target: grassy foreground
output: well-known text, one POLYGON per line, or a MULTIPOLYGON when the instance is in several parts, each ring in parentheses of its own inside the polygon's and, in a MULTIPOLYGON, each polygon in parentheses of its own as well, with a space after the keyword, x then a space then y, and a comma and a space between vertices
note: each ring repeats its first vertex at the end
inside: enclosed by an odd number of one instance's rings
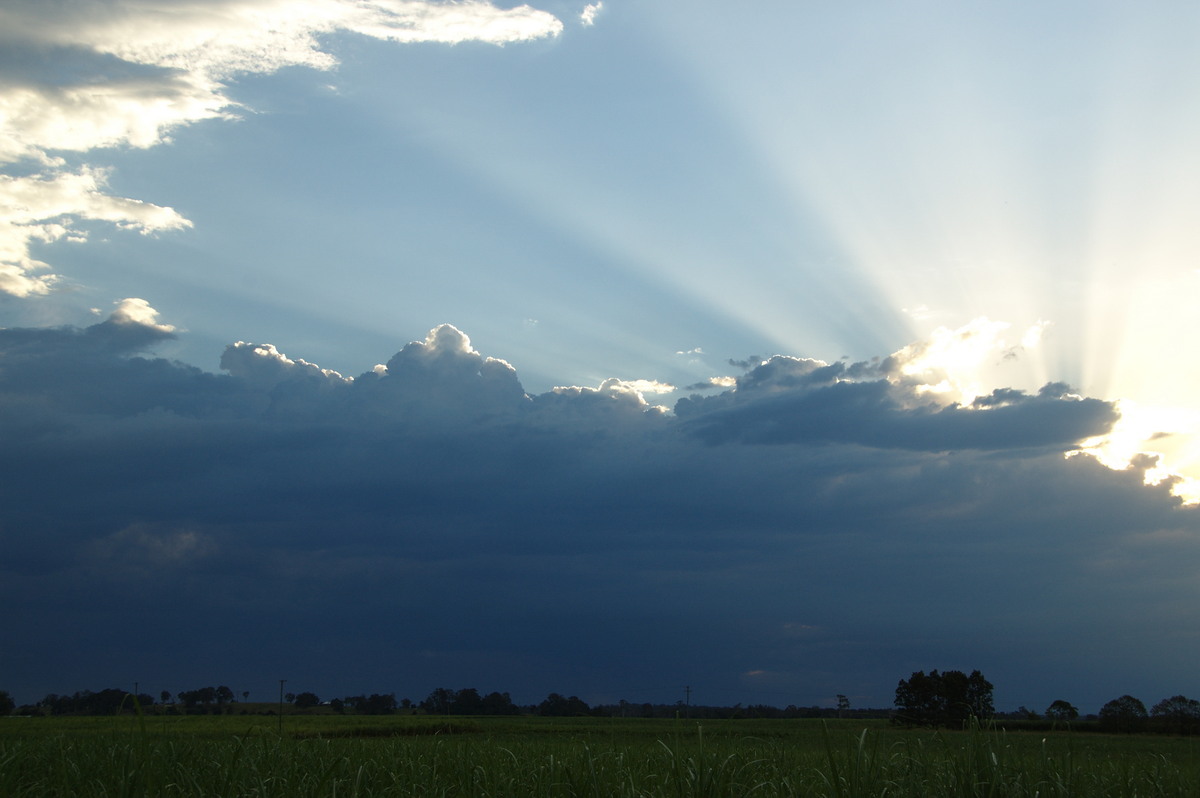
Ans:
POLYGON ((602 719, 371 717, 285 717, 282 736, 275 718, 236 716, 166 716, 144 718, 0 718, 0 796, 243 796, 293 798, 320 796, 902 796, 1200 796, 1200 746, 1192 739, 1142 736, 1124 737, 1069 733, 1008 733, 980 728, 958 732, 893 729, 885 724, 856 721, 673 721, 602 719))

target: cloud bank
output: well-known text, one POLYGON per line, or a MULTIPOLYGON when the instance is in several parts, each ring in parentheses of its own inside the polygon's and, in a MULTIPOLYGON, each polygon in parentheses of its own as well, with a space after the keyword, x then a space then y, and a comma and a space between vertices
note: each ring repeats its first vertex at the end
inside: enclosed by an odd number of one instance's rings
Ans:
POLYGON ((620 379, 529 395, 512 365, 479 352, 461 330, 441 325, 365 374, 349 378, 263 344, 232 343, 215 374, 153 357, 153 348, 177 334, 141 300, 124 300, 109 318, 88 328, 0 329, 0 600, 12 610, 2 668, 22 696, 100 685, 138 672, 144 686, 157 679, 266 686, 281 674, 322 694, 384 688, 419 697, 440 683, 506 689, 530 701, 561 688, 595 699, 672 700, 674 683, 704 685, 706 700, 812 704, 845 692, 858 704, 888 705, 898 675, 922 666, 981 667, 997 684, 1000 703, 1042 706, 1062 694, 1087 707, 1127 690, 1178 691, 1197 650, 1169 632, 1197 622, 1197 516, 1161 486, 1143 485, 1144 463, 1114 471, 1085 456, 1063 456, 1113 426, 1116 409, 1052 383, 1033 395, 1000 388, 960 405, 903 375, 903 353, 854 365, 780 356, 759 360, 717 394, 680 399, 671 412, 654 404, 663 385, 620 379), (92 653, 85 664, 60 656, 63 638, 92 653), (145 633, 113 635, 131 624, 145 633))
POLYGON ((221 0, 200 4, 152 0, 77 3, 16 0, 0 10, 0 200, 0 292, 18 296, 45 294, 58 278, 30 252, 36 244, 87 237, 83 222, 95 219, 146 234, 187 228, 192 224, 174 209, 108 193, 105 171, 87 162, 88 153, 106 148, 148 148, 167 142, 172 131, 205 120, 234 119, 241 109, 229 98, 228 85, 240 74, 267 74, 292 66, 328 70, 338 63, 322 39, 334 33, 352 33, 400 43, 431 42, 453 44, 476 40, 498 45, 558 35, 563 25, 555 16, 524 5, 506 10, 481 1, 446 3, 423 0, 221 0))

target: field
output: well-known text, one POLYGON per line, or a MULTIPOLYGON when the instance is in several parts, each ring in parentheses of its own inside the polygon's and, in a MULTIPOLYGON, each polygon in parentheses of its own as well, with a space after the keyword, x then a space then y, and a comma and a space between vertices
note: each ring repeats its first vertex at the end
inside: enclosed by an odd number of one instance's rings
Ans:
POLYGON ((1200 796, 1200 745, 1194 739, 1156 736, 1113 736, 1065 731, 1030 733, 979 728, 963 731, 903 730, 876 721, 717 721, 601 719, 285 716, 281 735, 277 717, 229 715, 86 718, 0 718, 0 794, 6 798, 36 796, 242 796, 293 798, 308 796, 962 796, 1200 796))

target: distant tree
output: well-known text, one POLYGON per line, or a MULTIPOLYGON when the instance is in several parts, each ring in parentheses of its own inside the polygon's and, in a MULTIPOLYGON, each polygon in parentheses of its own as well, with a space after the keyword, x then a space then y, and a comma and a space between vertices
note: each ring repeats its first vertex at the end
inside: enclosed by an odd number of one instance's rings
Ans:
POLYGON ((285 698, 288 703, 294 703, 296 698, 296 694, 291 692, 285 693, 285 698))
POLYGON ((1023 705, 1020 705, 1014 714, 1020 718, 1026 720, 1039 720, 1040 716, 1034 711, 1029 709, 1023 705))
POLYGON ((345 704, 342 699, 334 698, 329 703, 332 710, 338 714, 344 713, 345 708, 345 704))
POLYGON ((320 700, 318 696, 311 692, 303 692, 296 695, 293 704, 300 709, 308 709, 320 705, 320 700))
POLYGON ((908 680, 900 680, 897 686, 894 703, 899 710, 895 719, 901 723, 921 725, 958 725, 973 717, 981 719, 989 718, 994 714, 993 701, 993 685, 976 669, 969 676, 960 671, 947 671, 943 673, 934 670, 927 674, 922 671, 914 672, 908 680))
POLYGON ((1065 700, 1059 699, 1053 702, 1045 711, 1046 717, 1054 721, 1070 721, 1079 718, 1079 712, 1077 708, 1065 700))
POLYGON ((166 704, 170 702, 172 695, 170 691, 164 690, 160 694, 160 699, 163 704, 166 704))
POLYGON ((839 717, 843 717, 846 712, 850 709, 850 703, 847 697, 842 694, 837 694, 837 708, 839 717))
POLYGON ((250 692, 248 691, 244 691, 242 692, 243 702, 249 701, 248 700, 248 696, 249 698, 250 692))
POLYGON ((476 688, 464 688, 455 693, 450 704, 450 713, 457 715, 476 715, 482 713, 482 698, 476 688))
POLYGON ((366 698, 362 705, 361 710, 366 714, 376 715, 383 714, 391 714, 395 712, 397 705, 396 699, 394 694, 373 694, 366 698))
MULTIPOLYGON (((129 693, 123 689, 109 688, 98 692, 80 691, 70 696, 63 696, 49 694, 37 705, 52 715, 112 715, 124 709, 132 711, 132 707, 129 703, 129 693)), ((149 696, 144 697, 153 703, 149 696)))
POLYGON ((182 702, 189 712, 205 713, 208 709, 217 699, 217 688, 207 686, 194 690, 177 692, 177 699, 182 702))
POLYGON ((557 693, 550 693, 546 699, 537 706, 538 715, 549 716, 577 716, 590 714, 590 707, 575 695, 565 698, 557 693))
POLYGON ((0 690, 0 716, 6 716, 12 712, 16 706, 15 701, 7 691, 0 690))
POLYGON ((1195 734, 1200 730, 1200 701, 1187 698, 1181 694, 1159 701, 1150 711, 1155 727, 1163 731, 1182 735, 1195 734))
POLYGON ((1128 733, 1142 731, 1145 727, 1148 714, 1144 705, 1140 700, 1129 695, 1124 695, 1106 703, 1099 712, 1099 721, 1101 728, 1106 731, 1128 733))
POLYGON ((502 693, 494 691, 483 697, 481 710, 482 714, 491 715, 511 715, 518 714, 520 710, 514 703, 507 692, 502 693))
POLYGON ((443 688, 439 687, 434 689, 418 706, 424 712, 428 714, 440 714, 444 715, 449 714, 456 697, 455 692, 447 688, 443 688))

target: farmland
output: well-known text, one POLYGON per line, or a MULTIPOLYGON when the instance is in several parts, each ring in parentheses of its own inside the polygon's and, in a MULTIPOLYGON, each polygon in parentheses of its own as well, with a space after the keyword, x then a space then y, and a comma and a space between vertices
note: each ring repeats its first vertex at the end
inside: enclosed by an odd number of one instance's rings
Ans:
POLYGON ((1153 735, 1116 736, 1069 731, 1025 732, 976 727, 962 731, 899 729, 882 721, 742 720, 714 721, 599 718, 444 718, 425 716, 287 716, 282 719, 266 716, 127 716, 0 719, 0 794, 10 798, 37 796, 454 796, 1108 796, 1200 795, 1200 745, 1196 739, 1153 735))

